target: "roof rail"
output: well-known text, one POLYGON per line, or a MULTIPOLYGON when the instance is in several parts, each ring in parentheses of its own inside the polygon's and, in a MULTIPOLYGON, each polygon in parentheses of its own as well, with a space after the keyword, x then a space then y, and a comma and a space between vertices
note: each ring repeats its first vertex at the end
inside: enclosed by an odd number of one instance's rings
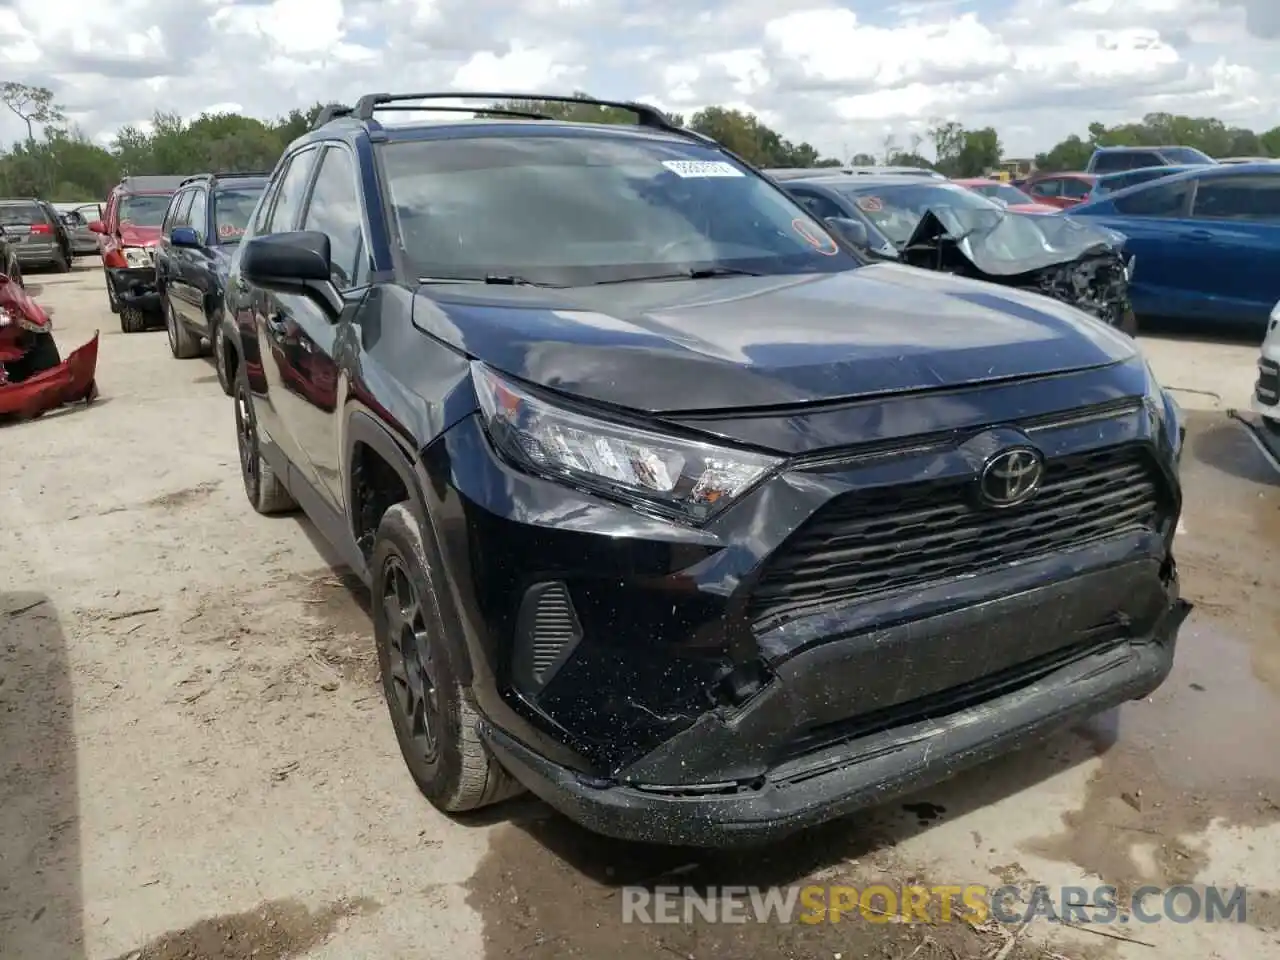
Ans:
MULTIPOLYGON (((508 101, 561 103, 627 111, 637 116, 637 125, 690 137, 690 132, 672 123, 663 112, 649 105, 630 101, 616 101, 568 95, 458 92, 449 91, 396 94, 386 93, 366 94, 360 97, 352 113, 358 119, 366 122, 374 119, 374 111, 407 101, 436 100, 482 100, 497 103, 508 101)), ((470 109, 453 107, 453 112, 462 109, 466 112, 489 113, 504 109, 499 107, 494 110, 480 108, 470 109)), ((412 109, 423 110, 440 109, 427 106, 420 106, 412 109)))
POLYGON ((450 112, 476 114, 482 114, 486 116, 521 118, 540 120, 551 120, 555 118, 545 114, 536 112, 494 107, 435 106, 425 107, 407 104, 388 104, 379 108, 383 111, 392 111, 415 112, 425 110, 436 112, 450 112))
POLYGON ((322 107, 311 127, 312 130, 316 130, 333 120, 341 117, 348 116, 353 112, 351 107, 337 103, 332 103, 322 107))
POLYGON ((224 179, 258 177, 269 177, 271 172, 251 171, 224 171, 222 172, 207 172, 189 176, 183 179, 179 185, 181 187, 193 182, 209 179, 224 179))

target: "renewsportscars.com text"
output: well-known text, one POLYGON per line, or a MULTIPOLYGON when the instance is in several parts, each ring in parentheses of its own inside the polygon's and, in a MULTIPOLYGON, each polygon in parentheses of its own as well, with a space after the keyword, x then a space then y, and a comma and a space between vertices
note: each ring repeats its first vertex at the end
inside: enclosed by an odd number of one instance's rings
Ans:
POLYGON ((1245 887, 1145 886, 1124 899, 1115 886, 1049 888, 989 887, 984 885, 830 886, 761 887, 623 887, 621 903, 623 923, 691 924, 697 922, 726 923, 794 923, 817 924, 859 920, 875 923, 902 922, 945 923, 958 921, 977 925, 989 920, 1018 925, 1036 917, 1075 924, 1246 922, 1247 900, 1245 887))

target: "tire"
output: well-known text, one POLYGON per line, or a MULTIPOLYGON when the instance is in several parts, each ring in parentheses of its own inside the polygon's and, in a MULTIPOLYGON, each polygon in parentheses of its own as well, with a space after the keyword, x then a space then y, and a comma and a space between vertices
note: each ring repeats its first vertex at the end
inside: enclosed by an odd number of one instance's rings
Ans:
POLYGON ((35 375, 58 366, 62 361, 53 336, 47 332, 33 335, 35 342, 30 350, 20 358, 7 364, 5 368, 10 380, 15 383, 24 381, 35 375))
POLYGON ((372 608, 375 640, 385 698, 404 761, 419 789, 436 808, 449 814, 475 810, 519 794, 524 790, 487 751, 478 731, 479 715, 459 680, 458 657, 465 655, 449 642, 437 601, 432 574, 418 523, 405 503, 389 507, 378 527, 373 550, 372 608), (407 657, 403 651, 407 643, 414 646, 407 657))
POLYGON ((125 333, 138 333, 146 331, 148 327, 148 319, 146 315, 141 309, 131 306, 122 306, 116 311, 120 317, 121 330, 125 333))
POLYGON ((191 359, 199 356, 202 351, 200 339, 192 333, 178 317, 173 307, 170 297, 166 295, 163 299, 163 309, 168 340, 172 354, 175 359, 191 359))
POLYGON ((222 312, 218 310, 210 326, 210 347, 219 384, 226 396, 234 396, 234 377, 228 353, 229 348, 226 341, 226 333, 224 327, 224 318, 222 312))
MULTIPOLYGON (((104 268, 104 277, 106 285, 109 306, 113 314, 120 314, 121 310, 121 306, 117 298, 109 276, 104 268)), ((127 330, 124 332, 132 332, 127 330)))
POLYGON ((271 515, 288 512, 297 508, 296 502, 261 453, 255 415, 251 395, 245 375, 241 370, 235 385, 235 412, 238 447, 241 465, 242 480, 247 498, 257 513, 271 515))
POLYGON ((55 272, 63 274, 70 272, 72 268, 71 258, 66 252, 59 248, 52 265, 55 272))

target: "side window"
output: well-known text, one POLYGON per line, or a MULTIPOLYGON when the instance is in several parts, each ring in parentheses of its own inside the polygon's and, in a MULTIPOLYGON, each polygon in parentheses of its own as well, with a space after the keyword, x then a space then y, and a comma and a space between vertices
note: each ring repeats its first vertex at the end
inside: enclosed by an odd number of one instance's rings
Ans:
POLYGON ((175 198, 170 209, 173 211, 173 218, 169 226, 169 232, 175 227, 189 225, 188 212, 189 214, 192 198, 192 191, 188 189, 179 193, 175 198))
POLYGON ((1197 218, 1243 220, 1248 221, 1273 221, 1280 218, 1280 177, 1264 176, 1228 177, 1207 178, 1200 181, 1195 196, 1192 216, 1197 218))
POLYGON ((1047 179, 1035 183, 1032 187, 1032 192, 1036 195, 1048 197, 1055 197, 1061 195, 1062 180, 1058 179, 1047 179))
POLYGON ((1083 199, 1089 195, 1091 188, 1091 184, 1086 181, 1075 179, 1066 179, 1061 181, 1061 195, 1068 198, 1075 199, 1083 199))
POLYGON ((792 194, 793 198, 811 214, 820 221, 830 217, 843 218, 848 217, 836 204, 827 198, 819 195, 797 190, 792 194))
POLYGON ((1185 215, 1191 189, 1191 182, 1187 181, 1172 184, 1157 182, 1144 189, 1138 189, 1133 193, 1116 199, 1115 204, 1116 208, 1121 214, 1135 216, 1170 217, 1181 217, 1185 215))
POLYGON ((180 191, 173 196, 167 209, 162 224, 162 235, 166 237, 170 236, 173 228, 180 225, 179 213, 182 206, 187 200, 187 191, 180 191))
POLYGON ((267 222, 275 199, 279 192, 281 179, 277 178, 269 182, 256 208, 251 225, 251 231, 253 235, 261 235, 267 232, 267 222))
POLYGON ((279 233, 293 230, 304 199, 304 194, 318 150, 314 147, 309 147, 293 156, 282 175, 266 225, 265 233, 279 233))
POLYGON ((1165 166, 1166 162, 1159 154, 1152 152, 1137 152, 1132 154, 1131 169, 1139 169, 1151 167, 1165 166))
POLYGON ((206 239, 207 229, 207 203, 205 191, 196 187, 191 193, 191 205, 187 210, 185 216, 186 223, 196 231, 199 242, 204 243, 206 239))
POLYGON ((1121 152, 1106 152, 1097 155, 1093 164, 1092 171, 1099 174, 1124 171, 1131 168, 1131 160, 1129 154, 1121 152))
POLYGON ((329 237, 331 245, 331 274, 334 285, 343 290, 353 287, 363 272, 359 269, 361 257, 367 261, 363 243, 362 213, 356 186, 358 179, 354 162, 346 149, 331 146, 324 151, 301 229, 323 232, 329 237))

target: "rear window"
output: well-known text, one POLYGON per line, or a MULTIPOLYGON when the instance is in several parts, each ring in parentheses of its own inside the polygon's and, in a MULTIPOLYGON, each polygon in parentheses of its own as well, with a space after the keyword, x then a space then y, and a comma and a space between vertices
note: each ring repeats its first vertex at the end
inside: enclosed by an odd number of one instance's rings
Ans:
POLYGON ((0 225, 10 226, 46 223, 47 219, 42 209, 34 203, 20 203, 18 204, 6 204, 0 205, 0 225))
POLYGON ((159 227, 163 222, 172 194, 129 194, 122 198, 118 218, 121 223, 127 222, 137 226, 159 227))

